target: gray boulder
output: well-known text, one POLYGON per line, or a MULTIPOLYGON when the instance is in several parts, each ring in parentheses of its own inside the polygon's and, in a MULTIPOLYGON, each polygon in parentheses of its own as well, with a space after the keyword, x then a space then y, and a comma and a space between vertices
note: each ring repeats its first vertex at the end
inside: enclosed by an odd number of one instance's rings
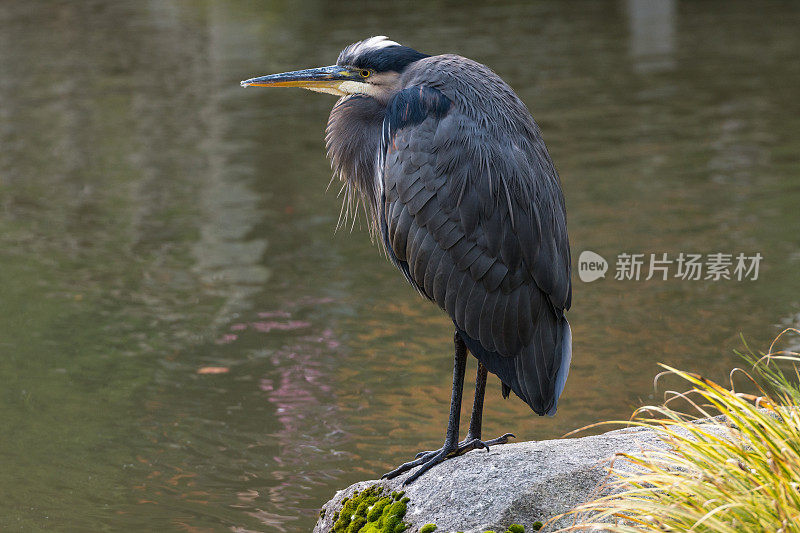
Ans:
MULTIPOLYGON (((599 435, 579 438, 515 443, 493 446, 490 451, 476 450, 438 465, 405 488, 401 485, 408 473, 393 480, 378 480, 362 481, 338 492, 324 507, 314 532, 326 533, 332 530, 334 516, 342 507, 342 500, 351 497, 353 493, 374 485, 383 486, 385 494, 404 490, 409 500, 404 521, 410 524, 407 532, 417 532, 424 524, 433 523, 438 526, 437 533, 462 531, 466 533, 490 530, 502 532, 512 524, 522 524, 527 532, 533 531, 532 524, 537 521, 545 522, 596 495, 607 474, 608 461, 619 452, 635 453, 644 450, 662 449, 666 446, 651 429, 627 428, 599 435)), ((572 519, 562 519, 541 531, 551 531, 572 523, 572 519)))

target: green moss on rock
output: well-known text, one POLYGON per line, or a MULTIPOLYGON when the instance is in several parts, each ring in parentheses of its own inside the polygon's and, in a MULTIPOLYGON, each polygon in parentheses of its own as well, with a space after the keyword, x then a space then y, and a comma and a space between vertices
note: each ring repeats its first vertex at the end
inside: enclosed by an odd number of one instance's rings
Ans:
MULTIPOLYGON (((410 500, 403 491, 395 491, 386 495, 383 488, 378 485, 374 485, 356 492, 349 497, 342 500, 342 508, 333 514, 333 527, 330 533, 404 533, 410 525, 403 521, 407 511, 407 506, 410 500)), ((504 533, 525 533, 525 527, 519 524, 511 524, 504 533)), ((423 525, 418 533, 434 533, 438 528, 436 524, 431 523, 423 525)), ((542 523, 538 521, 532 524, 532 529, 536 531, 541 529, 542 523)), ((325 513, 324 509, 320 511, 320 516, 324 517, 325 513)), ((483 533, 497 533, 490 530, 483 533)))
POLYGON ((378 521, 382 514, 385 507, 393 502, 390 497, 383 497, 376 502, 369 511, 367 515, 368 522, 374 522, 378 521))
POLYGON ((342 501, 342 509, 334 515, 333 533, 401 533, 407 529, 408 524, 402 521, 407 511, 408 498, 404 496, 404 492, 394 492, 389 496, 383 496, 383 488, 375 485, 356 493, 342 501))
POLYGON ((351 521, 347 529, 347 533, 359 533, 362 529, 367 523, 366 517, 356 515, 351 521))

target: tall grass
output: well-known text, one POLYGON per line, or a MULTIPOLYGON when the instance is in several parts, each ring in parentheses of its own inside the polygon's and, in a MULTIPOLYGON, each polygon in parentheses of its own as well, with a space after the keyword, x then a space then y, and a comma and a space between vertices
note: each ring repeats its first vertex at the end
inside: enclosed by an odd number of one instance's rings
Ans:
POLYGON ((766 355, 756 356, 748 348, 745 354, 750 370, 735 369, 731 374, 729 389, 698 375, 664 366, 667 373, 687 381, 691 389, 683 393, 669 393, 664 405, 643 407, 635 412, 629 424, 651 428, 669 445, 668 449, 630 454, 619 454, 612 463, 603 496, 576 508, 570 514, 579 517, 578 524, 559 531, 597 530, 620 532, 777 532, 781 533, 800 532, 800 392, 799 353, 773 350, 781 337, 789 331, 800 334, 798 330, 789 329, 777 337, 766 355), (747 388, 757 394, 737 392, 733 382, 748 383, 747 388), (696 419, 724 415, 708 422, 697 423, 696 419), (679 402, 689 407, 681 410, 671 407, 679 402))

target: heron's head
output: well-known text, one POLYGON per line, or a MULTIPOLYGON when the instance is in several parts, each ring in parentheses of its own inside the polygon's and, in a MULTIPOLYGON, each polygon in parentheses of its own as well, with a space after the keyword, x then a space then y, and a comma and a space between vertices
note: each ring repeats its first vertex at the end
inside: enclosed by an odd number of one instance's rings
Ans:
POLYGON ((254 86, 269 87, 295 87, 342 96, 361 94, 369 96, 383 102, 388 101, 392 94, 400 89, 399 84, 400 75, 410 64, 429 56, 390 40, 384 36, 376 36, 350 45, 340 52, 336 65, 295 71, 252 78, 241 82, 242 87, 254 86))

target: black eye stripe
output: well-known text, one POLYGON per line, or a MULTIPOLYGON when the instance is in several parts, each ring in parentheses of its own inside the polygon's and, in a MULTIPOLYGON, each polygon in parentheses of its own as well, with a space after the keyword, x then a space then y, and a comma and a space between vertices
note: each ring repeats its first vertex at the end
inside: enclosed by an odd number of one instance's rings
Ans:
POLYGON ((338 65, 347 65, 364 70, 368 69, 372 72, 383 72, 392 71, 400 73, 410 64, 414 62, 429 56, 407 47, 397 45, 377 49, 363 50, 346 48, 338 58, 338 65))

